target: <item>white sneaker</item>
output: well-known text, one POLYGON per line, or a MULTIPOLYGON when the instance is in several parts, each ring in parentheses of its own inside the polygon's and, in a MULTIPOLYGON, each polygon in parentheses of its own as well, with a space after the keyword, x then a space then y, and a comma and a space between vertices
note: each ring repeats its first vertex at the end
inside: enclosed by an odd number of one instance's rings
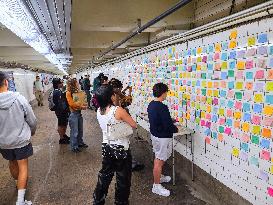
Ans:
POLYGON ((153 184, 152 192, 155 194, 156 194, 167 197, 168 196, 170 195, 170 191, 165 188, 160 184, 153 184))
POLYGON ((161 183, 167 183, 171 181, 171 177, 169 176, 161 175, 160 182, 161 183))
POLYGON ((16 202, 16 205, 32 205, 32 202, 30 201, 25 200, 24 202, 16 202))

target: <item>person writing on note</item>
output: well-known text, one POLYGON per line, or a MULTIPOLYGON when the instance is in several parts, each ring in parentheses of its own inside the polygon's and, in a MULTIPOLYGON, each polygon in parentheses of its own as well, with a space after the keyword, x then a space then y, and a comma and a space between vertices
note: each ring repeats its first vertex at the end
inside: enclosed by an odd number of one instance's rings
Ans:
POLYGON ((178 128, 174 125, 168 107, 162 103, 166 99, 168 90, 168 86, 163 83, 158 83, 153 86, 153 95, 155 98, 148 106, 148 115, 150 126, 151 138, 153 147, 153 151, 155 154, 154 164, 153 171, 154 182, 152 190, 153 193, 166 197, 170 195, 170 191, 163 187, 160 183, 166 183, 171 181, 171 177, 162 175, 162 169, 165 162, 171 155, 172 151, 172 139, 173 133, 178 132, 178 128))

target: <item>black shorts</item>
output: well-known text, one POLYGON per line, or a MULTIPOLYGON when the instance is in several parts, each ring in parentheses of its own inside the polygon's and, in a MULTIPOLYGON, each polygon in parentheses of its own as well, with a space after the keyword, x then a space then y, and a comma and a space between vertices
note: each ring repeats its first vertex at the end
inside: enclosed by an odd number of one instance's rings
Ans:
POLYGON ((67 126, 68 124, 68 119, 69 115, 67 114, 58 114, 57 116, 56 114, 58 121, 58 126, 67 126))
POLYGON ((26 159, 31 156, 33 155, 33 148, 31 143, 29 143, 29 144, 21 148, 9 149, 0 149, 0 153, 1 153, 4 159, 12 161, 15 160, 19 160, 26 159))

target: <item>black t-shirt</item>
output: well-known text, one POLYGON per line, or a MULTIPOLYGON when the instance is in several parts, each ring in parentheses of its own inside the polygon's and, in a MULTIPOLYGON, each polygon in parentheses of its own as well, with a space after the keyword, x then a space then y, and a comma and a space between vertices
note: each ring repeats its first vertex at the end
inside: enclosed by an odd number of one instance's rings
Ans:
POLYGON ((60 90, 59 89, 55 89, 53 92, 53 101, 55 105, 56 109, 55 111, 56 115, 60 115, 69 113, 69 109, 65 94, 66 93, 64 93, 60 90))

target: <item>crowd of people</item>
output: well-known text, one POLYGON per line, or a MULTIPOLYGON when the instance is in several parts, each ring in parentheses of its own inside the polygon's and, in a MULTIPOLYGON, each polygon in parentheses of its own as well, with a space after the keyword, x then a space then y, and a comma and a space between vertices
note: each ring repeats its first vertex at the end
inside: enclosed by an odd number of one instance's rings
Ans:
MULTIPOLYGON (((97 118, 103 134, 102 141, 102 167, 98 175, 98 181, 93 194, 93 205, 99 205, 104 204, 108 192, 108 188, 114 175, 116 176, 115 204, 129 204, 132 171, 138 171, 143 169, 144 165, 136 161, 132 155, 130 149, 130 136, 132 136, 133 130, 137 128, 137 124, 131 116, 128 106, 132 103, 132 88, 128 86, 124 88, 122 82, 114 78, 110 79, 101 72, 93 81, 93 90, 88 74, 78 80, 75 75, 62 79, 58 78, 54 78, 52 82, 53 89, 48 98, 50 110, 54 111, 58 120, 58 124, 59 144, 70 144, 70 148, 72 152, 77 153, 89 146, 83 140, 83 122, 82 111, 94 107, 97 112, 97 118), (80 102, 76 100, 75 94, 85 93, 86 98, 86 102, 80 102), (66 134, 68 124, 70 128, 70 138, 66 134)), ((18 192, 18 196, 16 205, 28 205, 32 203, 24 199, 27 184, 28 172, 28 159, 33 153, 30 137, 34 135, 36 128, 36 118, 30 105, 24 97, 18 93, 14 92, 8 91, 8 76, 0 71, 0 129, 5 131, 0 133, 0 152, 4 158, 9 161, 9 166, 12 177, 16 180, 18 192), (13 123, 9 122, 13 119, 13 123)), ((160 185, 171 181, 171 177, 162 175, 163 165, 170 156, 172 151, 171 140, 173 133, 177 132, 177 128, 173 123, 167 106, 162 103, 167 98, 168 86, 162 83, 156 83, 153 88, 153 94, 155 98, 149 105, 147 110, 149 119, 152 143, 155 156, 153 169, 154 183, 152 189, 153 193, 163 196, 170 196, 170 191, 160 185)), ((38 106, 43 106, 43 100, 39 95, 45 91, 37 76, 34 87, 37 94, 38 106)))

